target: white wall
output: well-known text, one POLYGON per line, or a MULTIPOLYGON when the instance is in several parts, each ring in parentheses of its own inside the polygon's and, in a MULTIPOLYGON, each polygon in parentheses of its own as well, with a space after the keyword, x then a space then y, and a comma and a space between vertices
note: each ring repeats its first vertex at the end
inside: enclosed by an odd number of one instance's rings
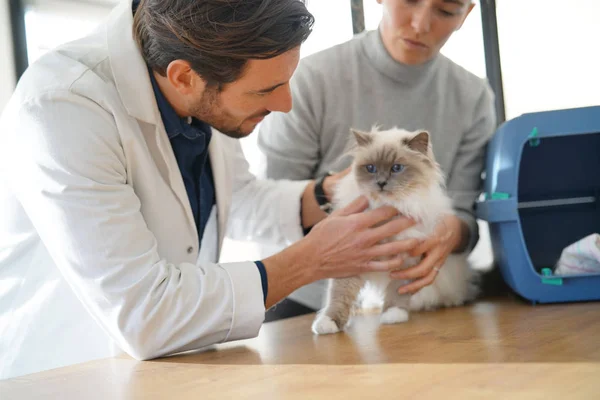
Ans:
POLYGON ((0 0, 0 114, 9 99, 14 89, 15 83, 15 72, 12 43, 12 38, 9 11, 8 0, 0 0))

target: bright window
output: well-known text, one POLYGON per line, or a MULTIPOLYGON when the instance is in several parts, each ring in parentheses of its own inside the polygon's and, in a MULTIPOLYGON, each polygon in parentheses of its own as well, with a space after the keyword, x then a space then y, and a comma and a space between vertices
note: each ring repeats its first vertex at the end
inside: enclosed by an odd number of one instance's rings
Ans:
POLYGON ((527 112, 600 105, 600 56, 598 40, 600 36, 600 1, 596 0, 543 0, 509 1, 497 1, 497 13, 500 51, 507 119, 513 118, 527 112))
POLYGON ((67 42, 81 38, 93 30, 110 12, 117 0, 100 0, 95 3, 88 3, 71 0, 31 0, 25 2, 25 23, 27 43, 28 59, 30 64, 46 52, 51 49, 67 42))

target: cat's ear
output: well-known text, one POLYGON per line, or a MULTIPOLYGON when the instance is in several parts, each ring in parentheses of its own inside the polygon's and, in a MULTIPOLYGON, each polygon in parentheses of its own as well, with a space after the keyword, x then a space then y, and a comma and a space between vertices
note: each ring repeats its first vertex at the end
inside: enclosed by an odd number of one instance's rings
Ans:
POLYGON ((351 128, 350 130, 351 132, 354 136, 359 146, 366 146, 372 143, 373 139, 373 137, 370 133, 366 132, 364 132, 351 128))
POLYGON ((428 153, 429 143, 430 139, 428 131, 421 131, 415 136, 407 142, 408 147, 425 155, 429 154, 428 153))

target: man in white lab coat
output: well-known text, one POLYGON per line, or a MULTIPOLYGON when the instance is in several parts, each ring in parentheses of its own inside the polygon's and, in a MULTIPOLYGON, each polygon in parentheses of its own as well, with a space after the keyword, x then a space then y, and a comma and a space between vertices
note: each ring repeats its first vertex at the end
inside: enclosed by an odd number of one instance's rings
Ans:
MULTIPOLYGON (((141 360, 257 335, 266 310, 300 286, 325 278, 348 276, 371 270, 389 270, 400 267, 402 260, 372 261, 380 256, 392 256, 416 246, 412 241, 377 243, 411 225, 402 217, 376 227, 396 214, 388 207, 364 212, 367 203, 362 198, 328 218, 315 201, 313 181, 257 181, 250 173, 236 138, 247 136, 268 112, 288 112, 292 106, 288 83, 298 63, 300 45, 308 36, 313 20, 301 0, 159 0, 125 1, 119 4, 104 24, 89 36, 48 53, 26 71, 0 120, 0 379, 118 354, 121 350, 141 360), (234 237, 252 238, 294 244, 266 260, 218 264, 219 252, 226 230, 234 237), (314 226, 304 238, 302 229, 314 226)), ((323 183, 326 195, 337 176, 323 183)))

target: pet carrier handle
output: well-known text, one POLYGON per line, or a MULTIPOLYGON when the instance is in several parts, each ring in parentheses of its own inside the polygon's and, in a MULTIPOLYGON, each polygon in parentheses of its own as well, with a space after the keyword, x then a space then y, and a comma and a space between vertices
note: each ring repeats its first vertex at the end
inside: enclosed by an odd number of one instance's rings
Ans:
POLYGON ((477 202, 476 207, 477 218, 490 222, 499 222, 516 221, 518 218, 518 206, 515 198, 510 197, 510 195, 506 193, 500 193, 496 192, 490 194, 486 193, 486 200, 477 202))

